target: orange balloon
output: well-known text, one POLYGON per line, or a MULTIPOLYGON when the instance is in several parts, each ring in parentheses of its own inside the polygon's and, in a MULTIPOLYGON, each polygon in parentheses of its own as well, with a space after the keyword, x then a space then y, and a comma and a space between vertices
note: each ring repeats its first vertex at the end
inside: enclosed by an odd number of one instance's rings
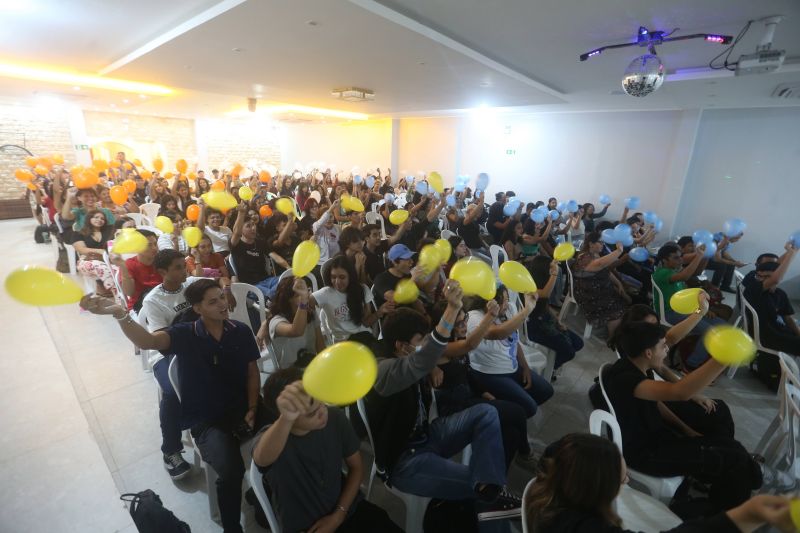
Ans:
POLYGON ((59 165, 63 165, 64 163, 64 159, 63 155, 59 154, 55 154, 51 156, 51 158, 54 164, 59 165))
POLYGON ((70 174, 74 176, 82 173, 84 169, 84 167, 80 165, 74 165, 76 166, 72 166, 69 170, 70 174))
POLYGON ((222 180, 218 180, 211 185, 211 190, 216 191, 224 191, 225 189, 225 182, 222 180))
POLYGON ((231 175, 238 178, 243 168, 241 164, 238 163, 237 162, 231 170, 231 175))
POLYGON ((262 218, 266 218, 272 216, 273 212, 270 206, 268 205, 263 205, 259 210, 259 214, 262 218))
POLYGON ((141 160, 139 159, 134 159, 133 162, 134 165, 138 167, 142 167, 143 166, 141 160))
POLYGON ((128 171, 132 170, 133 169, 133 165, 129 162, 127 162, 127 161, 123 163, 123 168, 128 171))
POLYGON ((271 179, 271 176, 269 172, 265 170, 262 170, 259 174, 259 180, 263 183, 269 183, 271 179))
POLYGON ((98 172, 103 171, 109 168, 109 163, 106 161, 102 159, 95 159, 92 163, 93 168, 95 168, 98 172))
POLYGON ((92 172, 93 171, 87 169, 83 171, 78 175, 73 177, 74 185, 79 189, 86 189, 94 187, 98 183, 99 179, 97 175, 92 172))
POLYGON ((176 167, 177 171, 181 174, 185 174, 188 168, 188 165, 185 159, 178 159, 176 163, 176 167))
POLYGON ((34 191, 38 189, 38 187, 34 184, 29 182, 29 183, 26 184, 26 186, 29 190, 34 191))
POLYGON ((163 170, 164 164, 163 160, 159 158, 155 158, 153 161, 153 167, 157 172, 161 172, 163 170))
POLYGON ((34 169, 34 172, 38 175, 42 176, 46 176, 48 172, 48 169, 41 165, 37 165, 34 169))
POLYGON ((186 209, 186 218, 191 221, 197 221, 199 217, 200 211, 200 207, 196 204, 190 204, 186 209))
POLYGON ((38 164, 44 167, 45 168, 49 171, 51 167, 52 167, 54 163, 52 159, 49 157, 41 157, 39 158, 38 159, 38 164))
POLYGON ((127 179, 123 181, 122 186, 127 193, 129 194, 133 194, 136 190, 136 184, 134 180, 131 179, 127 179))
POLYGON ((38 158, 31 156, 27 156, 26 158, 25 156, 25 161, 26 165, 32 168, 34 168, 38 163, 38 158))
POLYGON ((116 205, 124 205, 127 201, 128 197, 128 193, 126 192, 125 188, 119 185, 116 185, 111 188, 109 192, 112 200, 116 205))
POLYGON ((140 172, 140 176, 145 180, 150 180, 152 177, 152 173, 148 170, 145 169, 140 172))
POLYGON ((189 180, 194 181, 196 180, 197 176, 198 175, 194 172, 189 172, 187 176, 189 180))
POLYGON ((109 165, 110 167, 115 169, 120 167, 121 166, 121 162, 119 160, 113 159, 115 160, 110 161, 109 165))
POLYGON ((15 178, 22 182, 28 182, 32 181, 35 177, 29 170, 21 168, 15 169, 15 178))

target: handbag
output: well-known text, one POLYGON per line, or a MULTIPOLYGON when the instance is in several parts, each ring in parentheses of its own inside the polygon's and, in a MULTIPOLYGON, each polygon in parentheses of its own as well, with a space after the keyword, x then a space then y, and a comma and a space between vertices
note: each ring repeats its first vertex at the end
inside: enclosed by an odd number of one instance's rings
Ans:
POLYGON ((120 495, 120 499, 130 503, 129 511, 139 533, 191 533, 190 526, 179 519, 170 511, 164 507, 159 496, 151 490, 147 489, 138 493, 128 493, 120 495))

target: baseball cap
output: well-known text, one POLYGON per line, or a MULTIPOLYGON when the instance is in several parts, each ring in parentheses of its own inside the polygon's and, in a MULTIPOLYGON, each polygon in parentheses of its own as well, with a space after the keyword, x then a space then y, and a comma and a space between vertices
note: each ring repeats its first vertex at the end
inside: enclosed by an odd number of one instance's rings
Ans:
POLYGON ((390 249, 388 253, 388 258, 393 261, 396 261, 400 259, 408 259, 414 256, 412 251, 406 246, 402 244, 394 244, 390 249))

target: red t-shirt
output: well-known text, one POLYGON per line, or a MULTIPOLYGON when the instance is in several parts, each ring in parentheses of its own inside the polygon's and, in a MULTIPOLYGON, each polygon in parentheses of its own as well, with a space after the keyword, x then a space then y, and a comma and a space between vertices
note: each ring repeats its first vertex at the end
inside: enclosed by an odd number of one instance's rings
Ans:
POLYGON ((145 265, 140 262, 137 257, 133 257, 126 260, 126 265, 129 272, 135 283, 135 288, 133 294, 129 295, 128 302, 128 309, 131 310, 139 299, 145 289, 150 289, 158 285, 162 282, 162 278, 153 265, 145 265))

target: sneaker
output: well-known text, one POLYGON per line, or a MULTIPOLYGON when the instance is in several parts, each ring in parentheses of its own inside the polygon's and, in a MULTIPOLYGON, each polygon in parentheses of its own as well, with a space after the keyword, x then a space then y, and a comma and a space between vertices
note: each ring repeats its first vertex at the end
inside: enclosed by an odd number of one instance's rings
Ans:
POLYGON ((773 492, 779 494, 793 491, 798 485, 798 481, 791 476, 784 472, 776 469, 765 464, 760 464, 763 482, 759 492, 773 492))
POLYGON ((175 452, 175 453, 163 456, 164 467, 167 471, 173 480, 180 480, 189 474, 191 469, 191 465, 183 459, 181 452, 175 452))
POLYGON ((538 471, 538 461, 533 452, 526 454, 522 454, 518 452, 515 457, 514 460, 515 463, 522 468, 529 471, 535 475, 538 471))
POLYGON ((521 516, 521 506, 522 504, 521 497, 513 493, 507 488, 503 488, 497 498, 491 503, 478 503, 478 520, 481 521, 515 518, 519 519, 521 516))

